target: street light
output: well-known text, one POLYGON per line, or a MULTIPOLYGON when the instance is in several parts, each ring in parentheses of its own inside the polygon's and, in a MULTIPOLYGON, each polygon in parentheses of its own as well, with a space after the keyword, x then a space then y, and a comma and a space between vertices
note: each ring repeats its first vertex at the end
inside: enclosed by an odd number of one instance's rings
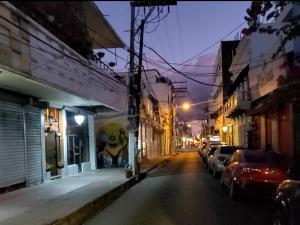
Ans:
POLYGON ((222 129, 225 133, 228 131, 228 127, 227 126, 223 126, 222 129))
POLYGON ((191 106, 189 103, 184 103, 182 107, 183 107, 184 110, 189 110, 191 106))
POLYGON ((191 124, 186 125, 190 128, 191 126, 191 124))

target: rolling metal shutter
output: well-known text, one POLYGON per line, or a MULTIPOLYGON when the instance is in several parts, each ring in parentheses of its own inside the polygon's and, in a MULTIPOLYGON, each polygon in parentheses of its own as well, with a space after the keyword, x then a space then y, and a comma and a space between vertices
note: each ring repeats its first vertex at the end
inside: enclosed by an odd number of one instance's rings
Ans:
POLYGON ((21 106, 12 103, 2 102, 0 100, 0 187, 10 186, 11 185, 20 183, 25 182, 25 154, 24 129, 23 112, 21 106))
POLYGON ((265 116, 263 115, 261 116, 260 117, 260 124, 261 140, 261 144, 260 148, 263 150, 267 149, 266 148, 266 123, 265 116))
POLYGON ((26 125, 26 144, 27 150, 26 148, 27 155, 26 159, 27 163, 26 162, 27 168, 27 185, 29 186, 41 183, 43 179, 42 166, 42 157, 41 134, 41 110, 37 108, 27 106, 24 109, 26 125))
POLYGON ((279 142, 278 127, 278 118, 276 117, 272 119, 272 146, 273 151, 274 151, 278 152, 279 150, 279 142))

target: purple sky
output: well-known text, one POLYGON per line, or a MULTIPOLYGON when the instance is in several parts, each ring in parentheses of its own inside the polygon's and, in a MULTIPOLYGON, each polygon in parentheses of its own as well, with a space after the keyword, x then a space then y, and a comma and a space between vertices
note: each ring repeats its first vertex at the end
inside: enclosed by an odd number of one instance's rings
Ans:
MULTIPOLYGON (((157 51, 169 62, 181 63, 195 55, 223 37, 244 21, 245 11, 250 5, 250 1, 221 2, 215 1, 205 2, 201 1, 197 2, 178 1, 176 6, 170 6, 170 13, 164 20, 160 22, 159 26, 153 33, 145 33, 145 43, 153 48, 157 51)), ((129 47, 130 11, 130 6, 129 2, 100 1, 102 2, 95 2, 102 12, 124 42, 129 47)), ((188 89, 190 93, 190 99, 194 102, 199 102, 207 100, 210 91, 208 87, 195 83, 192 81, 188 81, 188 89)), ((220 44, 218 44, 187 64, 210 65, 214 64, 215 56, 220 44)), ((180 70, 201 73, 209 72, 211 67, 196 67, 186 66, 177 68, 180 70)), ((187 80, 180 75, 170 73, 165 73, 160 68, 160 72, 174 80, 180 81, 187 80)), ((211 83, 212 76, 196 76, 195 78, 201 81, 211 83)), ((158 60, 157 56, 147 49, 144 49, 145 56, 158 60)), ((126 62, 118 58, 117 65, 117 69, 125 69, 126 62)), ((108 52, 104 58, 104 62, 115 61, 115 57, 108 52)), ((224 40, 233 40, 237 32, 247 26, 243 25, 224 40)), ((123 49, 118 49, 117 54, 129 60, 128 54, 123 49)), ((150 24, 145 31, 151 31, 155 26, 150 24)), ((192 111, 199 115, 197 110, 192 111)), ((153 66, 148 64, 149 68, 153 68, 153 66)), ((193 116, 192 113, 186 117, 193 116)), ((161 65, 168 67, 166 64, 161 65)), ((141 7, 142 14, 143 16, 143 11, 141 7)))

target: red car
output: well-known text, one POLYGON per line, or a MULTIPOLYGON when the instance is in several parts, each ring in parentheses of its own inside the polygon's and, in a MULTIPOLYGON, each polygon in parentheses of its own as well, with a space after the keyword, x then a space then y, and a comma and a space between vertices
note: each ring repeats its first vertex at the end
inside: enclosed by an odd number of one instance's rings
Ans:
POLYGON ((221 180, 221 184, 229 188, 229 195, 230 199, 237 199, 243 194, 252 194, 265 196, 271 197, 275 192, 277 187, 283 180, 288 179, 287 171, 288 167, 288 163, 284 157, 274 152, 267 152, 259 150, 237 150, 230 158, 225 164, 225 167, 222 173, 221 180))

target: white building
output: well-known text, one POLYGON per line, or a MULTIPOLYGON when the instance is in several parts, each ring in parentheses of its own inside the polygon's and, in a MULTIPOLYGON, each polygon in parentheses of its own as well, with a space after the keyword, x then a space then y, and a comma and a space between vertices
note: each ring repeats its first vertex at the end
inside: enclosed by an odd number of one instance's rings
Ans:
POLYGON ((90 60, 87 53, 96 48, 111 48, 124 47, 123 43, 105 19, 94 3, 90 2, 78 2, 71 7, 67 2, 42 2, 25 4, 0 2, 0 93, 0 188, 15 185, 29 185, 41 183, 50 176, 62 175, 67 176, 95 169, 95 153, 94 116, 96 111, 100 109, 116 111, 124 108, 122 98, 126 98, 127 88, 109 68, 90 60), (57 29, 63 29, 63 32, 55 33, 57 29))
POLYGON ((168 79, 160 75, 160 74, 156 69, 142 70, 142 95, 143 97, 141 103, 141 114, 139 138, 139 148, 141 151, 141 156, 148 159, 155 158, 162 155, 169 155, 174 149, 175 145, 174 134, 175 112, 173 108, 172 85, 168 79))

